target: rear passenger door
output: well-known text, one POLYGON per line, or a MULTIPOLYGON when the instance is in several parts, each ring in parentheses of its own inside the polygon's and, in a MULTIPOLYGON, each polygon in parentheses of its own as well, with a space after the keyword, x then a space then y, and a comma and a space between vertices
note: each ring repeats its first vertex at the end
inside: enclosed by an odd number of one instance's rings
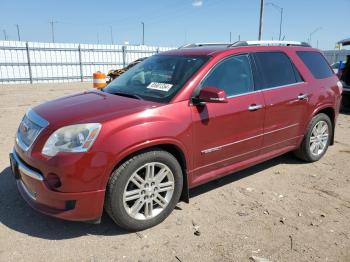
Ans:
POLYGON ((262 91, 263 96, 265 100, 266 109, 264 124, 264 136, 262 154, 276 150, 282 150, 288 147, 295 146, 298 140, 303 134, 303 124, 306 120, 308 104, 308 94, 307 85, 303 80, 300 74, 286 53, 279 51, 271 52, 258 52, 254 54, 254 59, 256 67, 257 81, 256 88, 262 91))

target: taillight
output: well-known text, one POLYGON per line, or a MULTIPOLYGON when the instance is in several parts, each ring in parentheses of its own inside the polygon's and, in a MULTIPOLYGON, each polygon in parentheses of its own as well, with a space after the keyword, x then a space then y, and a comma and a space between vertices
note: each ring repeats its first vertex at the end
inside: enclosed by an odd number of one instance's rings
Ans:
POLYGON ((339 92, 342 93, 343 89, 343 85, 341 81, 337 81, 337 85, 339 89, 339 92))

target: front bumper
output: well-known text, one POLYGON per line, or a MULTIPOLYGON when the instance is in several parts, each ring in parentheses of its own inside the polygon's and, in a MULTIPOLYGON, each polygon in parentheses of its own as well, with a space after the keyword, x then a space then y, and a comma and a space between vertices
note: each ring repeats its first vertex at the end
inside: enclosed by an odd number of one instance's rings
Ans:
POLYGON ((75 193, 69 192, 59 192, 49 188, 45 177, 37 170, 36 170, 24 162, 18 155, 14 149, 10 156, 11 167, 14 174, 19 192, 28 204, 34 209, 42 213, 55 217, 67 220, 82 221, 94 221, 99 220, 102 214, 104 201, 105 190, 98 190, 86 192, 79 192, 75 193))

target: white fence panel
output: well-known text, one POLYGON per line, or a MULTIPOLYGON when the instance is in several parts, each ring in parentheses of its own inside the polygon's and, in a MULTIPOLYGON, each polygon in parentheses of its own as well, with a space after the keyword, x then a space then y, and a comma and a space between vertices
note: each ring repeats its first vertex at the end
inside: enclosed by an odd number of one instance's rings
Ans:
POLYGON ((8 41, 0 41, 0 83, 18 83, 61 82, 84 81, 91 79, 93 72, 100 71, 106 73, 111 69, 120 69, 136 59, 153 55, 153 54, 173 49, 169 47, 123 45, 101 45, 69 43, 46 43, 30 42, 8 41))

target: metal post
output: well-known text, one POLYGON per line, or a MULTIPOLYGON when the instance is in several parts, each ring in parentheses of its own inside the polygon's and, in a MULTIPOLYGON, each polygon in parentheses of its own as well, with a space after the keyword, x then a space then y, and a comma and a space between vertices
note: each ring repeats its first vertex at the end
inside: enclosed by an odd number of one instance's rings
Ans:
POLYGON ((264 0, 261 0, 260 9, 260 13, 259 28, 259 34, 258 39, 261 40, 262 40, 262 36, 263 24, 263 20, 264 4, 264 0))
POLYGON ((144 35, 145 31, 145 26, 144 22, 141 22, 142 26, 142 45, 146 44, 145 43, 145 37, 144 35))
POLYGON ((83 73, 82 61, 81 50, 81 45, 79 44, 78 49, 79 61, 80 71, 80 75, 81 81, 82 83, 84 78, 83 73))
POLYGON ((18 41, 21 41, 20 33, 19 24, 16 24, 17 32, 18 37, 18 41))
POLYGON ((233 42, 232 41, 232 32, 230 32, 229 37, 229 43, 233 42))
POLYGON ((126 53, 127 49, 126 51, 126 46, 122 46, 122 53, 123 67, 127 66, 126 65, 126 53))
POLYGON ((30 51, 28 42, 26 42, 26 46, 27 60, 28 66, 29 76, 30 84, 33 84, 32 70, 31 65, 30 54, 29 50, 30 51))

